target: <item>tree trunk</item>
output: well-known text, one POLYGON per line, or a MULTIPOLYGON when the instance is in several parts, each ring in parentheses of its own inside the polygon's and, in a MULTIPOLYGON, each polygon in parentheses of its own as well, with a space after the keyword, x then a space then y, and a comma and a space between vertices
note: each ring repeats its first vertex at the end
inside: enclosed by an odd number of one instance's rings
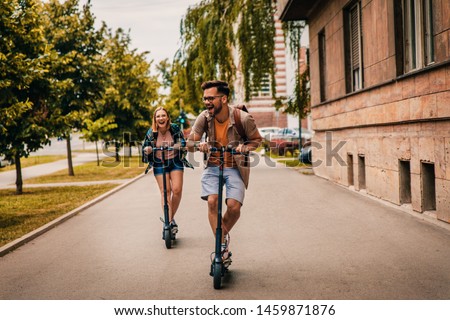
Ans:
POLYGON ((98 143, 99 142, 95 141, 96 150, 97 160, 97 166, 100 166, 99 156, 98 147, 98 143))
POLYGON ((116 162, 119 162, 120 161, 119 154, 120 147, 118 142, 116 140, 115 143, 115 150, 116 162))
POLYGON ((299 112, 299 150, 300 152, 303 145, 302 136, 302 123, 301 112, 299 112))
POLYGON ((18 153, 16 153, 14 157, 16 172, 16 194, 19 195, 23 193, 23 182, 21 168, 21 164, 20 157, 18 153))
POLYGON ((66 136, 67 153, 68 165, 68 174, 69 176, 73 176, 75 175, 74 172, 72 159, 71 144, 71 137, 69 132, 66 136))

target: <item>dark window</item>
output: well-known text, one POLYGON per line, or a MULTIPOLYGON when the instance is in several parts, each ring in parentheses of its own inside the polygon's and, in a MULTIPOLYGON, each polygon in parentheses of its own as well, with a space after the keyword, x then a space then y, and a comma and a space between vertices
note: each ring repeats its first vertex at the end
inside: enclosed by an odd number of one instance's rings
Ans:
POLYGON ((358 155, 358 175, 359 189, 366 189, 366 180, 365 161, 365 156, 363 155, 358 155))
POLYGON ((347 154, 347 166, 348 180, 348 184, 349 186, 353 186, 354 184, 354 180, 353 163, 353 155, 351 154, 347 154))
POLYGON ((399 168, 400 190, 400 204, 411 203, 411 178, 410 161, 400 160, 399 163, 399 168))
POLYGON ((421 169, 422 181, 422 203, 424 211, 432 210, 436 210, 436 202, 435 179, 435 171, 433 163, 422 163, 421 169))
POLYGON ((345 47, 346 73, 346 87, 347 93, 356 91, 363 88, 363 77, 362 54, 362 44, 361 21, 361 9, 360 2, 358 1, 352 3, 350 6, 344 9, 344 21, 345 39, 344 37, 345 47))
POLYGON ((318 45, 319 53, 319 62, 320 82, 320 101, 322 102, 326 100, 326 47, 325 32, 323 29, 318 35, 319 47, 318 45))
POLYGON ((261 82, 261 86, 259 89, 259 90, 256 88, 252 88, 252 96, 255 97, 269 97, 271 94, 271 83, 269 75, 265 75, 262 80, 261 82))

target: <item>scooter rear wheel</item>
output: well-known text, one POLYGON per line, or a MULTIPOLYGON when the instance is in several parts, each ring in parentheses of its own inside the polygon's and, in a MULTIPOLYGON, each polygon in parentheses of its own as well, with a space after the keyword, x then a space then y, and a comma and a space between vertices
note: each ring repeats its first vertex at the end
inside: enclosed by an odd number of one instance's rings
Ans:
POLYGON ((170 228, 166 229, 164 229, 164 237, 166 248, 169 249, 172 247, 172 233, 170 228))
POLYGON ((222 263, 214 262, 212 265, 213 271, 213 275, 214 289, 219 289, 221 288, 222 274, 222 270, 223 266, 222 263))

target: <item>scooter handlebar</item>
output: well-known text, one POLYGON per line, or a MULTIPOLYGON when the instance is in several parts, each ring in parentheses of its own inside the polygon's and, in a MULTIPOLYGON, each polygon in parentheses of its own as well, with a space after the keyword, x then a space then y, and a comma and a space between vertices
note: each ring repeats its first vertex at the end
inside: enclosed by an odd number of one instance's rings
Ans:
MULTIPOLYGON (((237 149, 230 147, 232 146, 224 146, 220 147, 209 147, 206 149, 210 152, 221 152, 219 151, 223 150, 223 152, 228 152, 235 155, 242 154, 248 154, 248 152, 240 152, 235 150, 237 149)), ((186 147, 183 147, 183 149, 187 149, 189 152, 189 148, 193 149, 195 151, 200 151, 199 147, 200 141, 188 141, 186 147)))
POLYGON ((240 152, 235 150, 237 149, 227 146, 225 147, 209 147, 209 151, 212 152, 219 152, 221 151, 230 153, 234 155, 243 154, 247 154, 244 152, 240 152))

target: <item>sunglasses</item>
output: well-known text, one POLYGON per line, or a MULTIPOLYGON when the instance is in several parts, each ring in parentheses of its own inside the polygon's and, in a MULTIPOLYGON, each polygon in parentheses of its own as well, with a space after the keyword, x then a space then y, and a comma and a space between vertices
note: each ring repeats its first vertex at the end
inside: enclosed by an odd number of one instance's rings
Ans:
POLYGON ((215 99, 219 97, 223 97, 225 95, 218 95, 216 96, 206 96, 202 98, 203 102, 210 102, 210 103, 214 101, 215 99))

